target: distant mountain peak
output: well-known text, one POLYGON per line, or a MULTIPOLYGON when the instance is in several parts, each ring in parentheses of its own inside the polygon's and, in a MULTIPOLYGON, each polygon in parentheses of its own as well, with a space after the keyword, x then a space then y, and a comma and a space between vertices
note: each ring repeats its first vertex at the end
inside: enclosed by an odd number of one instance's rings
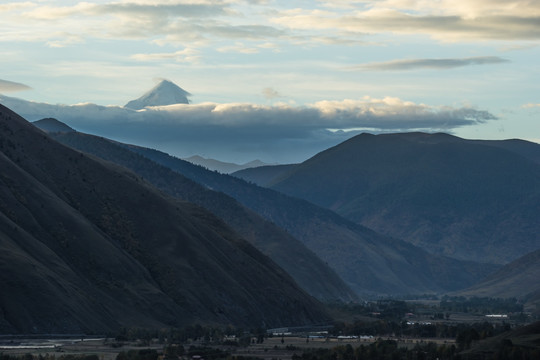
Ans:
POLYGON ((33 125, 46 132, 59 132, 63 133, 70 132, 75 132, 75 130, 66 124, 56 119, 52 118, 45 118, 40 120, 32 122, 33 125))
POLYGON ((176 104, 189 104, 188 98, 191 94, 169 80, 162 80, 157 85, 140 97, 127 103, 124 107, 136 110, 142 109, 148 106, 162 106, 176 104))

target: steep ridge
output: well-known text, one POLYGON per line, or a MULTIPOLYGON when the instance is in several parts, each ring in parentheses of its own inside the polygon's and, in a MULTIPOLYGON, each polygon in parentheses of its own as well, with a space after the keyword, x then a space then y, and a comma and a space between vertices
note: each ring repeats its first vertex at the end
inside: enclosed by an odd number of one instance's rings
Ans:
POLYGON ((355 293, 349 289, 334 271, 299 241, 283 230, 240 204, 232 198, 220 192, 210 190, 174 171, 136 153, 117 143, 103 138, 77 132, 51 134, 55 139, 64 144, 77 149, 123 166, 130 169, 158 188, 171 195, 204 207, 218 216, 262 252, 270 257, 279 265, 288 272, 305 291, 322 301, 354 301, 358 299, 355 293))
POLYGON ((104 332, 127 326, 153 327, 180 326, 193 323, 230 324, 241 326, 275 326, 312 323, 328 319, 321 305, 302 291, 287 274, 213 215, 197 206, 167 197, 125 168, 90 157, 60 144, 8 109, 0 105, 0 288, 0 326, 2 331, 31 333, 104 332))
POLYGON ((349 286, 359 294, 395 294, 437 292, 465 288, 482 279, 498 267, 493 265, 480 263, 459 261, 442 256, 434 256, 419 248, 398 240, 387 237, 347 220, 328 210, 299 199, 293 198, 269 189, 262 188, 234 177, 213 172, 155 150, 129 145, 128 148, 189 178, 209 188, 227 194, 268 220, 279 226, 301 241, 324 261, 328 263, 349 286))
POLYGON ((275 179, 271 188, 333 210, 345 217, 382 233, 402 239, 435 253, 467 260, 505 263, 539 247, 540 223, 537 218, 540 211, 540 166, 526 157, 489 143, 466 141, 450 135, 413 133, 409 134, 371 135, 362 134, 317 155, 275 179))

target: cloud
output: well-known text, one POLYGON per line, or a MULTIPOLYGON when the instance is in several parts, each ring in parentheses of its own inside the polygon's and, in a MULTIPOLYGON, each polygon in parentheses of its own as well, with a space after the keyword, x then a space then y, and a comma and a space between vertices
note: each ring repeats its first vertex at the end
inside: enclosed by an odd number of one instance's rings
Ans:
POLYGON ((233 8, 235 4, 228 1, 150 1, 130 0, 132 1, 68 2, 66 6, 58 2, 28 2, 20 4, 14 2, 0 5, 1 22, 11 30, 2 36, 1 41, 29 41, 44 42, 54 48, 78 43, 78 37, 84 40, 93 39, 139 39, 164 44, 169 39, 177 43, 196 42, 204 41, 209 36, 238 39, 246 38, 259 39, 280 32, 266 24, 236 24, 234 19, 241 18, 241 14, 233 8))
POLYGON ((219 15, 223 15, 227 13, 227 6, 222 2, 181 3, 175 2, 137 2, 133 1, 123 3, 113 2, 102 4, 95 4, 87 2, 80 2, 71 6, 60 6, 38 5, 31 10, 25 12, 24 15, 29 18, 37 20, 56 20, 76 16, 93 16, 122 17, 133 18, 133 16, 141 17, 147 19, 152 18, 156 19, 161 18, 179 17, 183 18, 200 17, 205 17, 219 15))
POLYGON ((216 49, 219 52, 227 53, 228 52, 233 52, 247 54, 254 54, 259 53, 259 49, 255 47, 251 47, 247 46, 242 43, 236 43, 233 45, 223 46, 216 49))
POLYGON ((18 3, 14 3, 0 4, 0 12, 5 12, 22 9, 31 7, 35 5, 33 2, 16 2, 18 3))
POLYGON ((24 84, 5 80, 0 79, 0 92, 14 92, 18 91, 31 90, 32 88, 24 84))
MULTIPOLYGON (((365 38, 377 34, 423 34, 442 41, 513 40, 540 40, 540 5, 539 1, 468 0, 447 0, 431 1, 421 0, 337 1, 299 2, 305 7, 292 9, 285 5, 267 1, 200 0, 180 1, 143 1, 139 0, 121 1, 110 1, 96 2, 80 1, 64 2, 70 5, 55 5, 63 2, 10 2, 0 6, 2 20, 11 30, 3 35, 1 41, 42 41, 53 47, 64 47, 93 39, 140 39, 161 45, 210 46, 213 41, 227 40, 242 41, 271 41, 278 39, 287 43, 309 46, 374 44, 365 38)), ((234 47, 218 44, 222 50, 233 51, 234 47)), ((241 50, 246 53, 255 53, 256 46, 241 50)))
POLYGON ((342 31, 353 32, 361 35, 377 33, 408 34, 424 34, 441 41, 463 41, 468 42, 480 40, 540 40, 540 29, 538 25, 540 18, 540 3, 533 1, 513 1, 491 0, 468 1, 464 0, 456 1, 445 0, 434 2, 416 0, 389 0, 375 2, 359 1, 341 2, 351 5, 355 2, 353 10, 342 11, 338 8, 330 7, 323 11, 319 9, 293 9, 279 12, 272 18, 272 22, 296 30, 327 31, 342 31))
POLYGON ((480 65, 506 63, 510 61, 508 60, 494 56, 487 56, 481 57, 436 59, 404 59, 381 62, 362 64, 352 67, 352 69, 365 70, 375 70, 379 71, 394 70, 404 70, 427 69, 449 69, 466 66, 475 65, 480 65))
POLYGON ((322 101, 304 106, 295 106, 287 104, 263 105, 248 103, 219 103, 181 104, 148 108, 138 111, 114 106, 106 107, 90 104, 63 106, 33 103, 6 97, 0 97, 3 103, 30 120, 53 117, 65 122, 77 130, 108 137, 116 140, 149 146, 180 156, 198 154, 238 161, 260 158, 266 161, 299 161, 340 142, 353 135, 359 129, 371 129, 375 131, 451 131, 457 128, 482 123, 496 119, 491 113, 469 107, 428 106, 392 97, 378 98, 369 97, 336 101, 322 101))
POLYGON ((163 61, 174 60, 177 62, 184 62, 195 63, 200 60, 199 51, 191 48, 187 48, 175 52, 165 53, 145 53, 133 54, 131 57, 132 59, 140 61, 163 61))
POLYGON ((274 89, 269 87, 262 89, 262 93, 265 98, 270 100, 273 99, 282 97, 284 96, 280 94, 274 89))
POLYGON ((60 35, 60 39, 58 40, 50 40, 46 42, 46 45, 52 48, 61 48, 75 44, 81 43, 84 42, 83 38, 80 36, 67 33, 64 33, 60 35))
POLYGON ((522 108, 535 108, 540 107, 540 104, 534 103, 530 103, 522 105, 522 108))

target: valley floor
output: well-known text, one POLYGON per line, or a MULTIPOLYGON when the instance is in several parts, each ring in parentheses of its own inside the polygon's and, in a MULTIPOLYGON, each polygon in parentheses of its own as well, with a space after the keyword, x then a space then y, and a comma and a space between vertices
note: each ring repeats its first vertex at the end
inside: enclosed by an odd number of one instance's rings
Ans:
MULTIPOLYGON (((131 350, 153 349, 161 353, 165 346, 159 343, 143 344, 135 342, 125 343, 120 346, 113 340, 102 338, 86 339, 42 339, 20 340, 13 342, 4 340, 0 342, 0 354, 15 356, 21 356, 28 354, 50 358, 53 354, 56 358, 66 355, 97 355, 100 360, 115 360, 119 353, 131 350)), ((320 348, 329 349, 339 346, 351 345, 354 349, 362 344, 367 345, 377 341, 376 337, 349 339, 339 339, 335 337, 323 338, 310 338, 308 342, 305 336, 291 336, 283 337, 277 336, 264 339, 263 344, 252 344, 246 347, 230 347, 223 345, 214 347, 227 352, 234 356, 252 357, 262 359, 275 359, 286 360, 291 359, 294 354, 300 354, 303 350, 320 348)), ((399 346, 411 348, 416 344, 420 343, 455 344, 453 339, 416 338, 392 337, 384 337, 383 340, 392 340, 397 341, 399 346)), ((183 344, 186 349, 193 345, 197 346, 202 344, 190 342, 192 343, 183 344)))

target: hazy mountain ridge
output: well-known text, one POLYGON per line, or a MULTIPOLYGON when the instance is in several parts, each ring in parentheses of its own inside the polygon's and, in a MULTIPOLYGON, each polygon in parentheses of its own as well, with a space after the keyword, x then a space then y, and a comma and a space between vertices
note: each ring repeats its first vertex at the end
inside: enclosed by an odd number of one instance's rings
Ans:
POLYGON ((494 265, 460 261, 445 257, 431 255, 421 249, 399 240, 391 239, 345 219, 332 212, 299 199, 292 198, 283 194, 248 183, 243 180, 227 175, 216 173, 171 156, 159 151, 130 145, 132 150, 168 167, 209 188, 228 194, 269 221, 273 222, 297 238, 332 267, 351 288, 360 294, 396 294, 454 290, 467 287, 482 279, 496 269, 494 265))
POLYGON ((171 195, 204 207, 224 220, 240 234, 287 271, 306 291, 320 300, 329 301, 352 301, 357 300, 355 293, 350 290, 337 275, 314 254, 300 242, 284 231, 273 224, 264 220, 250 210, 244 207, 232 198, 220 192, 216 192, 208 189, 174 171, 130 150, 126 146, 100 137, 79 133, 53 134, 54 138, 62 143, 77 149, 129 168, 158 188, 171 195))
POLYGON ((0 197, 0 253, 1 259, 0 326, 6 332, 104 332, 124 326, 158 327, 179 326, 194 322, 232 324, 243 326, 276 326, 317 322, 328 318, 320 304, 300 290, 287 274, 211 214, 194 205, 171 200, 126 169, 82 154, 58 143, 5 107, 0 106, 0 197))
POLYGON ((253 168, 248 168, 244 169, 231 173, 231 175, 252 183, 256 184, 260 186, 266 187, 272 183, 277 178, 290 171, 295 168, 299 164, 286 164, 284 165, 269 165, 257 167, 257 171, 252 171, 253 168))
POLYGON ((224 174, 228 174, 245 169, 250 168, 259 167, 269 165, 259 160, 254 160, 247 163, 241 164, 232 163, 228 162, 224 162, 217 160, 204 158, 200 156, 197 155, 182 159, 197 165, 202 166, 210 170, 214 170, 224 174))
MULTIPOLYGON (((357 136, 335 147, 329 149, 269 180, 272 188, 331 209, 354 221, 391 236, 401 238, 435 253, 478 261, 506 262, 538 248, 540 228, 537 215, 540 211, 540 165, 510 150, 476 141, 469 141, 445 134, 412 134, 366 135, 357 136)), ((255 174, 257 168, 245 172, 255 174)), ((526 145, 540 148, 531 143, 526 145)))
POLYGON ((46 118, 33 122, 33 124, 42 130, 48 132, 48 133, 61 132, 74 132, 75 130, 66 124, 57 120, 57 119, 50 118, 46 118))

